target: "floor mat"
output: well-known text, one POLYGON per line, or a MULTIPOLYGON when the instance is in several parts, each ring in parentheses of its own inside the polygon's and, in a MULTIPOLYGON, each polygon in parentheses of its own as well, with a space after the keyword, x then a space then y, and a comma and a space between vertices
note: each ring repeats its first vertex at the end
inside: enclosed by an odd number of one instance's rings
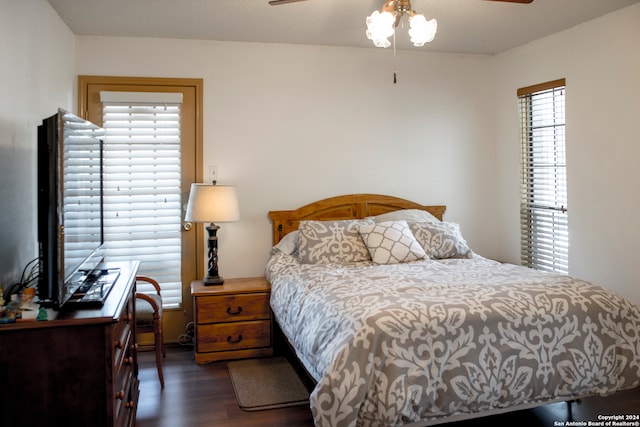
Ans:
POLYGON ((308 404, 309 394, 307 390, 293 368, 283 356, 271 358, 240 360, 227 363, 230 376, 238 404, 244 411, 255 411, 299 405, 308 404))

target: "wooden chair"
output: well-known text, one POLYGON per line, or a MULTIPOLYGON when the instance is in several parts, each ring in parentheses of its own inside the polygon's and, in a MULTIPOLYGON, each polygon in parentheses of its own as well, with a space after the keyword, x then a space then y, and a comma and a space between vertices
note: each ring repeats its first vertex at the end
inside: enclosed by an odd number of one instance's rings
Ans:
POLYGON ((149 294, 138 292, 136 294, 136 334, 154 333, 154 341, 156 362, 159 380, 162 387, 164 387, 164 381, 162 369, 162 360, 166 355, 164 344, 162 328, 162 300, 160 292, 160 287, 157 281, 151 278, 144 276, 136 276, 136 282, 144 282, 150 284, 155 288, 156 294, 151 293, 149 294))

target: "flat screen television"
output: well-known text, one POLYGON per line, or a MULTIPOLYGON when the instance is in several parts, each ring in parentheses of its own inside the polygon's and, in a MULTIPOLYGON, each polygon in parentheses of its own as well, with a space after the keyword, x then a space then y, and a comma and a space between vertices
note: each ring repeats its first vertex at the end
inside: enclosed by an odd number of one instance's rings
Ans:
POLYGON ((38 175, 37 182, 39 267, 38 296, 40 304, 46 307, 61 308, 88 277, 95 275, 103 257, 104 232, 103 227, 103 149, 104 129, 60 108, 57 113, 45 119, 38 128, 38 140, 37 153, 38 175))

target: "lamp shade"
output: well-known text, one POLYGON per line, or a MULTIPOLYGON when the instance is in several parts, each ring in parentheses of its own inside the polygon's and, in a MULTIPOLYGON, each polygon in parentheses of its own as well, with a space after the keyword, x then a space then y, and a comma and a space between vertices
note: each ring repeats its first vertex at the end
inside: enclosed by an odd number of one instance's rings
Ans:
POLYGON ((191 186, 187 209, 185 216, 185 221, 190 222, 231 222, 239 220, 239 212, 236 189, 235 186, 193 183, 191 186))

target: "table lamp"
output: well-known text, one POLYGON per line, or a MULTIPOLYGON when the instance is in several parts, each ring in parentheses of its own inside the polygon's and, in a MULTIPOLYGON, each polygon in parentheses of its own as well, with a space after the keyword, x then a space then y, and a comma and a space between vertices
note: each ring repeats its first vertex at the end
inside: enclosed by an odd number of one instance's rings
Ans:
POLYGON ((208 267, 207 276, 202 279, 203 285, 222 285, 224 282, 223 278, 218 274, 218 238, 216 234, 219 227, 215 222, 231 222, 239 220, 239 212, 236 189, 236 186, 209 184, 192 183, 185 218, 185 222, 210 223, 206 228, 208 235, 208 267))

